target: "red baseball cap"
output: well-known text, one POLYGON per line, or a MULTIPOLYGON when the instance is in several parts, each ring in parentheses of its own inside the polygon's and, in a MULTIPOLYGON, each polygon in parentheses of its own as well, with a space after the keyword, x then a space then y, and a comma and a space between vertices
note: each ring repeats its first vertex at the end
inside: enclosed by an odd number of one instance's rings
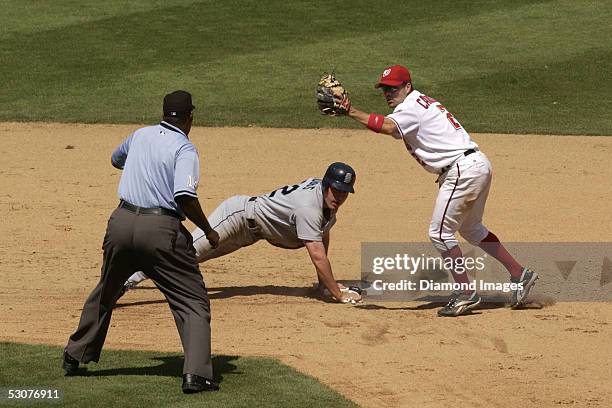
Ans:
POLYGON ((385 85, 392 86, 397 86, 401 85, 406 82, 411 82, 411 78, 409 70, 405 67, 400 65, 395 65, 388 67, 383 71, 379 80, 375 87, 378 88, 385 85))

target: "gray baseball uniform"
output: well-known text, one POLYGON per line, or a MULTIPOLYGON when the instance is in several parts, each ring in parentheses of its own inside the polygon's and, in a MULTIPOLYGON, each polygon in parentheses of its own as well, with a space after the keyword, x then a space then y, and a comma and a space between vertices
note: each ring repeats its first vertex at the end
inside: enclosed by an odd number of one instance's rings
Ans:
MULTIPOLYGON (((198 263, 231 253, 242 247, 251 245, 259 240, 264 239, 274 246, 289 249, 296 249, 304 246, 304 241, 322 241, 324 236, 336 222, 336 212, 324 209, 322 184, 321 179, 310 178, 298 184, 284 186, 268 194, 252 197, 241 195, 230 197, 220 204, 208 218, 211 225, 218 233, 220 237, 218 248, 212 248, 201 229, 197 228, 192 233, 198 263)), ((147 278, 145 274, 138 272, 129 278, 130 282, 137 283, 147 278)))

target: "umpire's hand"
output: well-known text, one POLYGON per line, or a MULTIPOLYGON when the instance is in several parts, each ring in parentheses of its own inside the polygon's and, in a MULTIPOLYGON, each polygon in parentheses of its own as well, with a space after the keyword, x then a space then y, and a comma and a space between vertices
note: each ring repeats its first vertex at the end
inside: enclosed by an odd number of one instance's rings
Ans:
POLYGON ((210 244, 212 248, 216 248, 219 246, 219 242, 220 238, 218 233, 214 230, 211 229, 210 232, 206 233, 206 237, 210 244))
POLYGON ((213 229, 211 227, 203 211, 197 198, 186 195, 181 195, 176 197, 175 198, 176 202, 189 220, 190 220, 205 232, 206 236, 213 249, 218 247, 220 238, 218 233, 213 229))

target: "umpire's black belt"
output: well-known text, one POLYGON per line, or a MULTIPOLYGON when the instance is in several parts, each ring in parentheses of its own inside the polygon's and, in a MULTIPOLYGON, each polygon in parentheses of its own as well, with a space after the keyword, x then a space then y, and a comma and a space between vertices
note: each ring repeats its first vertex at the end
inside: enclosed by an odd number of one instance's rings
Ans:
MULTIPOLYGON (((441 169, 439 174, 441 175, 447 172, 454 164, 455 163, 451 163, 451 164, 441 169)), ((464 152, 463 156, 467 156, 477 152, 477 150, 475 149, 469 149, 464 152)))
POLYGON ((170 216, 182 219, 177 212, 164 208, 159 207, 155 208, 149 208, 139 207, 132 204, 127 201, 121 200, 119 204, 118 208, 123 208, 138 215, 139 214, 144 214, 163 215, 170 216))

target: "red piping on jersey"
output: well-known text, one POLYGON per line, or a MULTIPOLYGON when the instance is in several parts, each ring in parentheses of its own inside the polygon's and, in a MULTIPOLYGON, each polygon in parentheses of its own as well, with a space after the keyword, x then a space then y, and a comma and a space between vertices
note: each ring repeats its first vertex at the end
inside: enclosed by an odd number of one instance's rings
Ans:
POLYGON ((442 231, 444 223, 444 221, 450 202, 451 201, 459 181, 460 175, 459 165, 457 164, 456 163, 457 169, 457 179, 454 186, 450 196, 448 200, 442 217, 441 224, 439 232, 439 239, 446 247, 448 251, 449 249, 445 242, 442 238, 442 231))
POLYGON ((389 120, 393 121, 397 128, 402 138, 404 138, 404 135, 398 123, 392 118, 387 116, 386 118, 391 119, 389 120))

